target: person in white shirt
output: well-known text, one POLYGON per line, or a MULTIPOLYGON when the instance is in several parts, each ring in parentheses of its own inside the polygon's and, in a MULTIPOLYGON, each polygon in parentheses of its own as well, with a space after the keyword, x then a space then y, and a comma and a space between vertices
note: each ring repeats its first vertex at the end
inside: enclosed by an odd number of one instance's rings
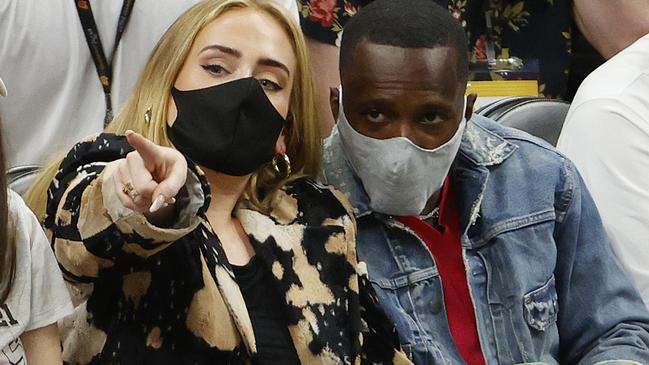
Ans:
POLYGON ((604 59, 609 59, 633 43, 640 37, 649 32, 649 0, 628 0, 622 1, 600 0, 572 0, 573 16, 575 23, 586 39, 604 59))
MULTIPOLYGON (((25 204, 17 193, 7 189, 4 174, 0 175, 0 365, 47 365, 61 364, 60 342, 56 323, 60 319, 72 313, 73 307, 60 270, 49 243, 36 218, 25 204)), ((0 170, 4 169, 3 153, 0 149, 0 170)), ((0 96, 6 95, 6 91, 0 79, 0 96)))
POLYGON ((608 12, 609 16, 592 20, 603 24, 589 28, 594 32, 586 35, 600 53, 613 57, 587 77, 581 85, 572 103, 560 136, 557 147, 574 161, 593 197, 601 215, 605 227, 612 241, 614 250, 622 264, 634 280, 645 302, 649 307, 649 1, 616 2, 617 11, 608 12), (629 36, 615 39, 601 34, 601 29, 612 29, 615 21, 621 21, 620 16, 634 12, 634 28, 638 32, 632 44, 627 44, 629 36), (644 23, 638 21, 638 16, 644 14, 644 23))
POLYGON ((10 232, 14 236, 15 254, 15 272, 12 286, 8 292, 7 298, 0 307, 0 365, 49 364, 61 364, 60 341, 56 322, 73 312, 73 307, 59 268, 48 241, 35 217, 18 194, 10 190, 6 190, 8 205, 8 213, 10 232))
MULTIPOLYGON (((4 118, 7 167, 35 164, 43 165, 59 151, 68 150, 70 146, 85 136, 103 131, 106 108, 104 93, 82 28, 74 1, 2 0, 0 4, 0 71, 11 94, 0 102, 0 111, 4 118)), ((128 96, 150 53, 162 34, 175 19, 199 0, 136 0, 129 20, 115 54, 112 70, 112 107, 115 115, 128 96)), ((115 41, 118 19, 123 5, 123 1, 90 1, 103 50, 109 62, 115 41)), ((296 0, 276 0, 293 14, 294 20, 298 21, 296 0)))

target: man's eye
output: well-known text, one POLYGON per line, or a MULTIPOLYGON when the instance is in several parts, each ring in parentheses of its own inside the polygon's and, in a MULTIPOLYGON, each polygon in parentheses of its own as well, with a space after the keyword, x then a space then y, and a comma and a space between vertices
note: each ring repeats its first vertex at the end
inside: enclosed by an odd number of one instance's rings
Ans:
POLYGON ((439 116, 437 113, 431 112, 423 115, 422 119, 422 123, 427 124, 433 124, 439 121, 439 116))
POLYGON ((221 75, 227 72, 227 70, 221 66, 217 64, 210 64, 206 65, 202 65, 202 68, 211 73, 217 75, 221 75))
POLYGON ((259 79, 261 80, 257 80, 264 90, 273 91, 277 91, 282 89, 280 85, 274 82, 267 79, 259 79))
POLYGON ((379 111, 375 109, 371 110, 366 113, 367 118, 369 121, 378 123, 382 122, 386 119, 385 118, 384 114, 379 111))

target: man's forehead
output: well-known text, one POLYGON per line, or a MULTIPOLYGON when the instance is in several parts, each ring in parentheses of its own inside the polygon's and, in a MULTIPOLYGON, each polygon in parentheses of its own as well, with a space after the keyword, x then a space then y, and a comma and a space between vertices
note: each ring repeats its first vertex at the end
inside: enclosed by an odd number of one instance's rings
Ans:
POLYGON ((396 45, 377 43, 371 41, 371 40, 366 39, 359 42, 354 48, 352 52, 357 56, 365 54, 371 54, 389 56, 394 59, 404 54, 414 54, 423 55, 434 58, 441 57, 457 57, 455 48, 447 45, 439 45, 431 47, 403 47, 396 45))
POLYGON ((395 88, 426 90, 443 88, 448 89, 455 89, 455 85, 458 84, 457 73, 457 53, 454 48, 443 46, 432 48, 404 48, 387 45, 377 44, 365 41, 358 44, 354 51, 352 59, 342 76, 343 86, 361 85, 366 87, 390 89, 395 88))

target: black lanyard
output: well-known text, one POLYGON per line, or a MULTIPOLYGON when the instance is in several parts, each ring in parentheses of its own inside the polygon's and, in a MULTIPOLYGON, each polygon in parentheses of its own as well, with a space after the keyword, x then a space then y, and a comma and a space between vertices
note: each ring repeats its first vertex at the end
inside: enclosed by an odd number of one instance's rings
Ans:
POLYGON ((75 3, 88 46, 95 64, 97 73, 100 81, 102 85, 105 97, 106 111, 104 122, 104 128, 113 119, 112 102, 111 97, 112 75, 112 68, 114 57, 123 33, 128 23, 133 7, 135 0, 124 0, 118 22, 114 46, 111 54, 110 61, 106 59, 89 0, 73 0, 75 3))

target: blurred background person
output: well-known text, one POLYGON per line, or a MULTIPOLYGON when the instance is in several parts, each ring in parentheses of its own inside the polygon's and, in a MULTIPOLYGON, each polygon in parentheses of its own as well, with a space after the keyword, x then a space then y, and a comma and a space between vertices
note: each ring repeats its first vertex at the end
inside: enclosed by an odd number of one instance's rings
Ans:
POLYGON ((338 71, 340 39, 345 23, 358 11, 359 7, 370 2, 372 0, 297 0, 301 26, 306 37, 309 50, 315 86, 319 117, 323 137, 328 136, 334 123, 329 104, 330 89, 335 88, 340 84, 339 69, 338 71))
POLYGON ((619 1, 597 0, 573 0, 573 5, 575 22, 585 37, 605 59, 609 59, 635 42, 641 37, 649 32, 648 22, 649 16, 649 0, 629 0, 619 1))
POLYGON ((582 10, 577 18, 587 38, 601 54, 610 59, 586 78, 580 87, 571 105, 558 142, 558 148, 574 161, 585 181, 601 214, 605 228, 611 239, 616 254, 635 282, 645 302, 649 307, 649 183, 649 76, 649 0, 631 0, 616 2, 593 0, 575 0, 576 9, 588 2, 589 7, 582 10))

